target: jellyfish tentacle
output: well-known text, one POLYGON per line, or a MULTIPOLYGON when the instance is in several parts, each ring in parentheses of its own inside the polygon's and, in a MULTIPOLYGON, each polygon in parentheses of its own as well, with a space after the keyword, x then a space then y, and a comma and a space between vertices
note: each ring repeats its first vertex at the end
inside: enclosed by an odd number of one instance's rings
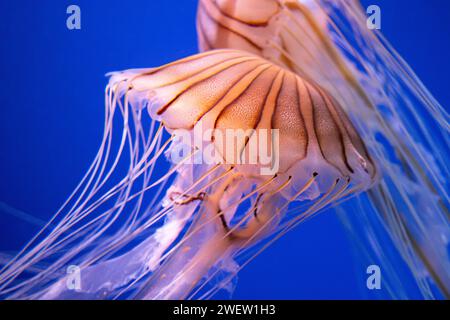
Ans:
MULTIPOLYGON (((29 248, 35 240, 42 234, 47 227, 46 225, 16 257, 13 261, 16 264, 11 264, 8 266, 9 270, 5 268, 1 273, 2 283, 0 290, 4 288, 16 278, 21 272, 27 268, 31 261, 27 264, 23 262, 29 260, 34 255, 39 257, 39 252, 43 252, 46 246, 45 244, 45 240, 42 241, 28 252, 24 251, 29 248)), ((110 131, 111 121, 111 117, 109 113, 113 114, 116 107, 111 107, 111 104, 106 103, 105 110, 105 133, 98 155, 94 161, 92 173, 88 173, 92 170, 90 168, 86 176, 86 180, 89 175, 89 177, 83 190, 78 198, 72 206, 72 209, 69 209, 69 213, 76 207, 86 193, 93 182, 98 169, 102 162, 102 155, 104 151, 105 142, 107 146, 106 154, 109 154, 109 149, 111 137, 110 131)), ((49 223, 55 220, 57 216, 61 215, 62 210, 69 202, 68 200, 49 223)), ((46 239, 48 240, 54 232, 52 230, 46 239)), ((68 214, 61 220, 63 221, 67 219, 68 214)), ((70 198, 74 197, 75 191, 70 198)))
MULTIPOLYGON (((272 194, 260 205, 261 212, 257 219, 253 219, 254 225, 247 230, 243 230, 237 231, 233 230, 229 230, 228 233, 232 232, 236 237, 233 239, 238 239, 240 248, 246 248, 257 241, 257 237, 264 237, 263 230, 271 225, 278 225, 273 221, 283 213, 286 209, 286 206, 280 207, 275 209, 277 214, 272 213, 273 205, 265 205, 265 203, 270 202, 270 197, 275 196, 272 194)), ((231 281, 235 274, 251 261, 265 249, 285 233, 288 231, 286 226, 286 230, 282 231, 273 239, 272 239, 255 254, 244 262, 236 271, 223 281, 222 285, 224 285, 228 282, 231 281)), ((324 204, 320 205, 323 200, 328 198, 329 196, 335 189, 339 180, 338 180, 307 212, 316 213, 333 200, 329 199, 324 204)), ((216 276, 220 270, 217 270, 211 274, 197 290, 192 293, 189 298, 192 298, 202 290, 210 280, 216 276)), ((288 203, 292 201, 309 188, 317 175, 313 175, 309 181, 305 185, 288 203)), ((347 183, 338 190, 334 196, 337 197, 347 188, 349 182, 347 178, 347 183)), ((209 296, 213 295, 221 288, 219 287, 212 288, 209 296)), ((208 291, 203 296, 199 297, 202 299, 208 297, 208 291)), ((272 202, 276 204, 276 200, 272 202)), ((253 209, 249 211, 252 213, 253 209)))
POLYGON ((30 251, 23 256, 25 252, 36 240, 50 225, 61 214, 63 210, 70 202, 81 188, 85 181, 87 180, 86 184, 78 199, 75 203, 72 208, 79 202, 89 187, 100 165, 105 144, 110 138, 109 130, 111 121, 110 112, 114 113, 114 108, 109 109, 111 105, 108 101, 112 98, 109 93, 111 88, 107 87, 105 95, 105 132, 101 146, 93 162, 84 176, 73 192, 57 212, 50 220, 31 240, 11 261, 2 268, 1 273, 2 286, 0 286, 0 290, 8 284, 9 284, 11 280, 5 281, 5 278, 9 276, 8 269, 11 271, 21 271, 13 267, 13 263, 20 264, 19 257, 22 257, 22 262, 37 250, 35 249, 30 251))
MULTIPOLYGON (((237 273, 254 259, 260 254, 269 246, 292 228, 294 224, 298 223, 298 220, 292 222, 280 232, 272 239, 265 244, 254 254, 249 258, 244 261, 238 268, 237 273)), ((336 182, 312 207, 308 209, 305 213, 316 213, 330 202, 329 200, 324 204, 320 203, 327 199, 330 194, 334 191, 336 186, 338 182, 336 182)), ((263 226, 256 231, 251 237, 249 237, 243 245, 244 248, 248 246, 261 231, 265 227, 269 225, 273 222, 275 215, 271 215, 273 216, 265 222, 263 226)), ((206 298, 213 296, 221 288, 216 287, 212 288, 210 292, 206 292, 200 299, 206 298)), ((228 277, 224 282, 225 283, 231 281, 234 275, 234 274, 228 277)), ((343 188, 342 188, 337 192, 342 192, 343 188)), ((345 187, 348 185, 346 182, 345 187)))
MULTIPOLYGON (((208 242, 212 241, 216 244, 212 247, 210 243, 202 245, 186 263, 181 263, 178 261, 174 266, 168 261, 164 272, 161 271, 153 277, 159 277, 159 279, 151 279, 157 282, 151 285, 148 292, 142 293, 144 297, 157 299, 164 298, 184 297, 191 292, 193 288, 204 275, 204 271, 211 268, 211 266, 217 263, 217 255, 222 256, 222 261, 228 254, 229 250, 234 251, 233 246, 239 246, 239 241, 234 237, 223 235, 229 229, 224 227, 221 212, 226 213, 229 215, 236 210, 235 203, 225 208, 220 208, 219 201, 227 191, 231 183, 237 179, 241 178, 240 174, 230 176, 215 188, 213 192, 208 195, 203 199, 204 211, 199 219, 200 221, 206 219, 206 224, 201 222, 199 227, 193 227, 192 232, 183 238, 183 245, 177 249, 183 251, 183 247, 188 252, 192 250, 191 241, 186 241, 196 233, 198 237, 204 231, 203 229, 213 227, 210 223, 212 220, 216 220, 219 229, 224 228, 221 233, 216 231, 216 235, 208 242), (193 277, 197 280, 185 280, 193 277), (214 254, 209 251, 214 247, 214 254), (162 288, 159 280, 163 283, 162 288), (208 216, 213 218, 208 220, 208 216), (199 270, 203 271, 198 274, 199 270)), ((256 192, 266 187, 276 178, 274 177, 255 188, 256 192)), ((182 254, 174 254, 172 259, 181 258, 182 254)))

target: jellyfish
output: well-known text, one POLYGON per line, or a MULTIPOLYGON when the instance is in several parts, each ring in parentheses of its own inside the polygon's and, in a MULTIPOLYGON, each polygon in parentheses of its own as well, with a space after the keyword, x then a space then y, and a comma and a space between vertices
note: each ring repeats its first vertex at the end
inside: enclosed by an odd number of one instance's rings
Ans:
POLYGON ((411 69, 378 30, 373 30, 368 27, 365 11, 358 1, 346 0, 338 1, 316 0, 266 0, 258 6, 252 1, 227 1, 199 0, 197 27, 201 51, 219 48, 238 48, 261 56, 323 87, 342 105, 373 156, 377 159, 381 180, 373 189, 337 208, 345 226, 355 237, 355 243, 361 239, 372 244, 370 248, 357 248, 364 251, 368 261, 378 261, 383 267, 386 284, 391 296, 397 298, 411 298, 405 287, 406 283, 415 282, 423 298, 449 297, 450 281, 448 189, 449 116, 447 112, 432 96, 411 69), (406 278, 400 266, 404 261, 413 278, 406 278), (390 251, 392 247, 396 248, 403 262, 398 261, 390 251))
POLYGON ((364 11, 356 1, 304 0, 199 0, 197 25, 200 53, 156 68, 128 70, 110 73, 105 93, 104 133, 98 153, 81 182, 54 216, 30 242, 0 269, 0 296, 9 299, 204 299, 213 297, 220 289, 232 292, 238 271, 285 233, 329 207, 333 206, 355 243, 370 243, 370 247, 359 248, 365 259, 381 261, 388 290, 393 298, 409 297, 396 262, 405 263, 423 298, 448 297, 449 284, 447 168, 448 142, 448 115, 379 32, 367 29, 364 11), (432 132, 427 123, 440 130, 432 132))
MULTIPOLYGON (((57 255, 49 268, 16 286, 14 296, 49 299, 74 298, 111 298, 129 294, 132 298, 153 299, 182 299, 195 296, 209 280, 224 272, 233 278, 239 267, 234 262, 237 256, 265 241, 266 245, 300 222, 314 215, 329 204, 366 190, 377 180, 376 167, 357 132, 338 103, 321 87, 256 55, 236 50, 212 50, 153 69, 128 70, 111 74, 107 92, 107 122, 118 108, 124 120, 123 140, 128 140, 131 165, 125 178, 100 195, 96 194, 118 161, 113 161, 112 169, 106 170, 109 137, 105 137, 105 154, 99 157, 99 176, 88 180, 94 182, 89 190, 84 188, 75 204, 50 233, 25 255, 27 263, 19 259, 11 264, 11 278, 22 268, 49 255, 57 255), (76 265, 81 271, 81 290, 67 291, 67 276, 55 276, 54 272, 65 265, 76 265), (147 207, 142 206, 142 194, 165 184, 173 174, 172 185, 168 187, 160 207, 154 203, 147 207), (154 166, 164 153, 173 164, 167 173, 152 182, 151 176, 154 166), (128 215, 111 237, 107 231, 122 212, 128 215), (147 120, 155 134, 146 141, 140 124, 147 120), (138 192, 131 191, 139 176, 145 181, 138 192), (84 239, 65 253, 62 248, 78 239, 84 239), (114 195, 113 209, 100 210, 114 195), (163 129, 171 135, 164 144, 160 141, 163 129), (289 209, 290 202, 302 202, 301 208, 289 209), (124 209, 135 199, 139 199, 131 211, 124 209), (133 129, 127 126, 127 122, 133 122, 133 129), (102 170, 106 177, 99 177, 102 170)), ((111 124, 106 123, 105 136, 111 133, 111 124)), ((221 286, 203 292, 207 296, 221 286)))

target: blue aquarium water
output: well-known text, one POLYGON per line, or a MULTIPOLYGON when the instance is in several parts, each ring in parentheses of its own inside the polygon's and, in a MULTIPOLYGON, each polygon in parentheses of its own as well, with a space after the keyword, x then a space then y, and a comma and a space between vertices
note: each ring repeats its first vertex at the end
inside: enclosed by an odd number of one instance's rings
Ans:
MULTIPOLYGON (((96 154, 103 132, 105 74, 111 71, 157 66, 198 52, 195 25, 196 1, 152 1, 144 0, 122 1, 55 1, 51 0, 33 1, 0 1, 0 72, 2 79, 0 87, 0 252, 16 253, 52 215, 76 186, 96 154), (66 26, 66 9, 71 3, 81 7, 81 30, 68 30, 66 26)), ((232 297, 238 299, 358 299, 383 297, 384 291, 374 293, 366 288, 366 266, 355 258, 355 249, 333 211, 326 211, 282 237, 239 273, 237 286, 232 297)), ((450 102, 450 92, 448 88, 450 37, 450 2, 442 0, 363 0, 363 5, 377 4, 382 10, 382 32, 415 71, 431 92, 446 109, 450 102)))

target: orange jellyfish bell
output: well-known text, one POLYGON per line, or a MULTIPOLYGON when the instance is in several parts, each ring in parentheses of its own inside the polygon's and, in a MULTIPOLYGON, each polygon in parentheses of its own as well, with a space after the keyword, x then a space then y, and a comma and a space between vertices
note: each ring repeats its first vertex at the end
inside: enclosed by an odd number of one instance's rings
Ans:
MULTIPOLYGON (((319 190, 328 190, 337 179, 349 180, 361 190, 371 186, 375 175, 375 167, 361 139, 342 109, 333 98, 317 85, 303 79, 293 73, 252 54, 236 50, 215 50, 189 57, 158 68, 137 72, 126 71, 114 77, 125 78, 129 85, 128 96, 148 100, 148 109, 151 117, 161 121, 168 130, 184 129, 192 130, 201 124, 202 131, 209 130, 217 131, 226 129, 237 130, 279 130, 279 144, 273 151, 279 154, 278 175, 291 176, 295 186, 303 185, 316 173, 319 190)), ((218 151, 223 155, 227 152, 223 150, 218 151)))
POLYGON ((328 50, 327 46, 322 45, 320 41, 325 40, 321 35, 317 36, 326 25, 327 17, 316 1, 305 0, 301 1, 293 0, 200 0, 198 5, 197 22, 198 43, 201 51, 230 48, 243 50, 263 57, 299 74, 311 73, 317 73, 316 67, 318 57, 322 56, 321 52, 328 50))

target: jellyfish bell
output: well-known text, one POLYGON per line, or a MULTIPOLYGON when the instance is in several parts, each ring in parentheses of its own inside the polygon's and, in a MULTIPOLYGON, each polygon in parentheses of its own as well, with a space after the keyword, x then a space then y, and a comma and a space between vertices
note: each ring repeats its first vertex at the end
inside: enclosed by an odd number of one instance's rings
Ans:
POLYGON ((304 76, 309 74, 302 69, 317 73, 317 60, 323 59, 327 51, 321 40, 322 36, 318 36, 318 32, 326 28, 327 16, 317 1, 305 0, 301 1, 293 0, 265 0, 263 4, 255 5, 254 1, 250 0, 229 1, 201 0, 198 5, 197 20, 197 30, 199 38, 199 47, 201 51, 223 48, 232 48, 242 50, 256 54, 304 76))
MULTIPOLYGON (((328 174, 320 174, 316 181, 325 184, 327 175, 333 181, 339 178, 348 177, 367 188, 372 184, 376 170, 359 135, 338 103, 320 87, 301 78, 295 74, 270 63, 266 60, 243 51, 233 50, 216 50, 177 61, 159 68, 139 71, 129 70, 112 76, 111 82, 124 81, 128 84, 123 87, 130 100, 134 100, 136 105, 146 105, 151 117, 163 123, 165 128, 171 132, 181 129, 186 129, 198 135, 210 130, 210 140, 200 142, 214 145, 223 158, 227 155, 226 144, 218 144, 216 137, 224 131, 246 129, 271 131, 279 129, 279 168, 274 174, 298 177, 292 180, 303 182, 302 177, 310 177, 315 172, 323 171, 328 174)), ((247 165, 234 162, 237 158, 234 154, 228 159, 223 159, 223 163, 233 164, 236 171, 249 170, 247 165)), ((247 148, 250 144, 247 138, 242 146, 237 146, 238 150, 247 148)), ((193 148, 200 145, 196 141, 203 139, 193 139, 193 148)), ((252 167, 251 174, 258 173, 252 167)), ((268 145, 274 144, 269 138, 268 145)))

